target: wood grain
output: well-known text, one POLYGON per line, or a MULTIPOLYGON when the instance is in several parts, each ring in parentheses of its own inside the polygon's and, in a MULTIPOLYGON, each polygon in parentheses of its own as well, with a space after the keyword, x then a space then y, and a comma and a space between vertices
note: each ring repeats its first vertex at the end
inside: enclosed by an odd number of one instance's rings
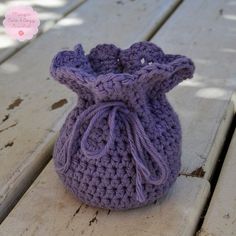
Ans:
MULTIPOLYGON (((56 22, 67 14, 74 9, 80 6, 85 0, 71 0, 67 1, 59 0, 54 1, 40 0, 21 0, 20 3, 16 0, 2 0, 0 6, 0 19, 2 23, 6 10, 13 6, 18 5, 29 5, 38 13, 40 21, 39 31, 37 35, 44 33, 53 26, 56 22)), ((10 37, 5 33, 3 25, 1 23, 0 28, 0 64, 5 60, 11 56, 28 43, 32 42, 33 39, 29 41, 21 42, 15 40, 10 37)))
MULTIPOLYGON (((235 45, 234 40, 235 34, 232 16, 235 6, 229 1, 218 0, 213 2, 204 0, 200 1, 188 0, 183 2, 163 26, 152 40, 166 51, 170 53, 179 53, 191 57, 195 61, 197 69, 193 80, 185 82, 168 95, 171 102, 180 116, 183 129, 183 160, 182 174, 166 197, 155 205, 126 212, 111 212, 88 207, 82 204, 66 191, 59 181, 53 169, 51 161, 48 165, 5 220, 0 230, 1 234, 43 235, 41 234, 64 235, 162 235, 173 236, 191 235, 195 233, 199 218, 208 196, 210 187, 208 180, 212 173, 233 115, 233 106, 231 100, 232 92, 235 88, 235 71, 233 65, 235 45), (223 32, 226 37, 219 37, 223 32), (13 230, 12 225, 17 225, 13 230)), ((122 46, 130 41, 120 41, 122 46)))
POLYGON ((152 40, 154 43, 158 44, 169 53, 177 53, 186 55, 193 59, 196 65, 196 72, 194 78, 181 84, 176 88, 171 91, 168 95, 170 101, 179 115, 182 126, 183 136, 182 173, 186 175, 193 175, 197 169, 202 168, 205 178, 209 179, 213 171, 226 136, 228 128, 232 120, 234 109, 231 99, 232 93, 236 88, 235 65, 231 62, 235 60, 236 45, 235 42, 236 33, 235 28, 235 21, 231 19, 236 10, 236 5, 231 1, 221 0, 213 1, 193 1, 189 0, 184 2, 160 30, 152 40))
POLYGON ((207 180, 199 178, 187 177, 179 177, 176 183, 162 202, 159 202, 143 208, 125 211, 117 212, 93 208, 83 204, 72 196, 69 192, 67 192, 60 182, 53 168, 53 163, 51 162, 44 170, 14 209, 1 225, 0 230, 0 235, 12 235, 10 236, 21 235, 27 236, 34 235, 85 235, 108 236, 112 235, 117 236, 144 236, 158 235, 167 236, 181 236, 192 235, 195 231, 196 223, 200 216, 205 200, 209 194, 210 186, 207 180))
POLYGON ((52 57, 60 50, 67 48, 71 48, 79 42, 82 43, 86 51, 87 51, 99 43, 113 43, 123 47, 144 39, 162 22, 179 1, 150 0, 149 4, 142 1, 129 1, 122 4, 115 1, 110 1, 103 0, 99 1, 90 1, 85 3, 62 20, 53 28, 28 45, 0 66, 0 161, 0 221, 6 214, 27 188, 50 158, 53 144, 58 131, 65 117, 74 105, 76 100, 75 95, 65 87, 60 85, 56 82, 49 78, 49 68, 52 57))
POLYGON ((199 231, 199 236, 207 236, 212 235, 216 236, 227 235, 236 235, 236 190, 235 186, 236 174, 236 133, 234 133, 232 140, 225 159, 216 187, 212 197, 210 205, 206 214, 202 228, 200 232, 199 231))

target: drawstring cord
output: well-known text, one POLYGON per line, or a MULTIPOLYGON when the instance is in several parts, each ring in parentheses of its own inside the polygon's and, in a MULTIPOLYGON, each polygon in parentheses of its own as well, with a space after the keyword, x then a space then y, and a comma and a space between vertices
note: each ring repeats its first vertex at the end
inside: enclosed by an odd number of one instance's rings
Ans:
POLYGON ((156 150, 146 133, 136 113, 129 111, 125 104, 116 100, 115 102, 104 102, 97 104, 91 106, 81 113, 77 119, 72 129, 72 131, 65 144, 68 148, 62 150, 67 152, 63 155, 65 158, 65 164, 58 169, 61 171, 67 171, 70 165, 72 154, 77 151, 72 149, 76 148, 75 142, 78 140, 79 130, 81 126, 84 122, 89 121, 88 126, 81 139, 81 150, 86 157, 92 159, 98 159, 105 155, 113 144, 115 138, 115 134, 114 130, 116 125, 115 118, 118 113, 124 123, 128 137, 131 153, 136 165, 136 197, 139 202, 144 202, 145 198, 142 184, 142 180, 146 180, 147 182, 158 186, 166 182, 169 175, 169 168, 167 164, 156 150), (102 149, 93 151, 88 150, 88 137, 97 122, 98 124, 103 118, 108 116, 109 133, 107 142, 102 149), (151 173, 145 164, 144 155, 144 149, 148 152, 153 161, 157 163, 160 171, 160 175, 159 178, 151 176, 151 173))

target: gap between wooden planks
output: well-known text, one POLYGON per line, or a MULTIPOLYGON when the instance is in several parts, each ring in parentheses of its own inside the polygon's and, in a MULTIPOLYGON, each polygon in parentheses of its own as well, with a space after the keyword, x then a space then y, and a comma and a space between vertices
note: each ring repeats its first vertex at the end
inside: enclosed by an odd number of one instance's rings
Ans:
POLYGON ((193 80, 185 82, 180 86, 172 91, 168 96, 175 109, 179 114, 183 129, 183 165, 182 172, 186 175, 180 176, 167 196, 160 204, 125 213, 109 212, 84 206, 65 190, 52 170, 52 161, 42 173, 2 224, 2 232, 11 232, 14 236, 14 231, 30 235, 33 231, 36 235, 47 234, 75 235, 79 234, 88 235, 109 235, 111 231, 115 235, 165 235, 193 235, 195 231, 201 213, 209 193, 210 186, 207 180, 214 168, 214 164, 218 154, 218 149, 213 156, 209 154, 217 139, 221 145, 232 117, 231 92, 234 85, 234 69, 230 62, 234 59, 232 54, 225 54, 227 50, 223 48, 226 44, 232 51, 234 47, 234 34, 228 29, 228 38, 216 37, 224 30, 234 26, 231 21, 226 21, 222 14, 222 7, 227 14, 234 8, 225 1, 218 1, 213 3, 209 1, 197 1, 189 0, 181 4, 152 40, 170 53, 182 53, 193 58, 196 63, 197 71, 193 80), (204 178, 196 178, 189 175, 203 165, 205 173, 204 178), (211 163, 208 167, 204 166, 205 163, 211 163), (11 225, 15 225, 16 229, 12 230, 11 225), (33 206, 27 210, 28 205, 33 206), (215 159, 209 161, 209 157, 215 159), (196 13, 201 13, 201 17, 196 13))
POLYGON ((236 5, 232 1, 220 0, 214 1, 214 5, 211 1, 192 1, 190 0, 183 3, 180 9, 182 14, 174 14, 173 19, 166 22, 165 26, 161 28, 152 41, 160 45, 170 53, 184 53, 188 56, 193 59, 196 65, 196 71, 194 79, 186 81, 176 88, 171 91, 168 95, 169 99, 179 114, 182 125, 183 134, 182 175, 194 175, 200 169, 202 169, 199 176, 209 180, 215 165, 229 127, 233 117, 234 107, 232 100, 232 94, 236 87, 236 79, 234 66, 231 61, 234 61, 236 47, 234 39, 236 35, 234 21, 229 19, 236 9, 236 5), (223 31, 224 37, 220 37, 223 31), (183 8, 184 4, 187 7, 183 8))
POLYGON ((180 116, 183 129, 183 166, 182 173, 186 176, 180 176, 166 198, 158 205, 131 211, 125 213, 117 212, 108 212, 84 206, 63 188, 52 168, 52 162, 48 165, 3 223, 0 232, 14 234, 15 232, 30 235, 33 231, 36 235, 47 234, 76 235, 80 234, 87 235, 110 235, 110 231, 116 235, 171 235, 193 235, 201 213, 209 193, 209 184, 208 179, 213 169, 219 153, 216 150, 214 155, 209 155, 217 139, 221 145, 228 127, 232 118, 232 106, 230 100, 234 85, 234 70, 232 63, 234 55, 230 53, 234 50, 234 31, 229 30, 235 25, 226 18, 235 8, 227 1, 214 1, 214 5, 211 1, 196 1, 190 0, 184 2, 176 11, 152 40, 171 53, 182 53, 193 58, 196 63, 197 71, 194 80, 185 82, 168 96, 180 116), (200 167, 204 168, 205 173, 204 178, 194 178, 189 175, 200 167), (219 37, 223 31, 228 37, 219 37), (16 225, 13 230, 11 225, 16 225))
POLYGON ((166 198, 162 201, 143 208, 120 212, 111 211, 89 207, 76 199, 66 190, 59 180, 54 170, 53 162, 51 161, 36 180, 2 224, 0 228, 0 234, 13 236, 21 234, 25 236, 36 235, 85 235, 108 236, 119 236, 146 235, 144 236, 158 235, 177 236, 192 235, 195 230, 195 226, 200 216, 201 211, 210 189, 208 181, 200 178, 180 176, 176 183, 170 191, 166 198))
MULTIPOLYGON (((1 2, 0 11, 0 17, 4 20, 6 10, 16 5, 28 5, 32 7, 39 15, 40 22, 39 31, 36 37, 50 29, 59 20, 71 11, 75 9, 81 5, 85 0, 71 0, 66 2, 62 0, 53 1, 41 0, 40 1, 36 0, 26 0, 20 1, 20 3, 15 0, 5 0, 1 2)), ((29 41, 20 42, 13 39, 5 33, 3 25, 0 25, 0 64, 12 56, 23 47, 35 40, 35 37, 29 41)))
POLYGON ((198 233, 199 236, 208 236, 212 235, 216 236, 227 235, 235 235, 236 231, 236 203, 235 205, 236 197, 235 181, 236 177, 236 133, 235 131, 229 147, 216 187, 207 212, 201 229, 198 233))
POLYGON ((58 130, 67 113, 74 105, 76 101, 75 95, 70 91, 52 80, 48 77, 49 68, 52 57, 61 49, 67 47, 71 48, 79 42, 82 43, 87 51, 98 43, 114 43, 119 46, 125 47, 136 41, 144 40, 157 26, 161 24, 180 1, 151 0, 148 4, 142 1, 129 1, 125 2, 103 0, 94 2, 90 1, 85 3, 62 20, 52 29, 41 36, 2 64, 0 68, 0 91, 1 97, 0 120, 2 121, 0 125, 0 141, 1 145, 0 158, 0 219, 3 219, 15 203, 32 182, 45 163, 46 164, 50 157, 51 150, 58 130))

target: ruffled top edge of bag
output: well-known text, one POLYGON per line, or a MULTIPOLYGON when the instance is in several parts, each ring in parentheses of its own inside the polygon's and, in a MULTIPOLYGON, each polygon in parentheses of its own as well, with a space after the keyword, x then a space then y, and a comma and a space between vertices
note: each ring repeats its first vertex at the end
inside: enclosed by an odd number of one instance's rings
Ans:
POLYGON ((74 48, 74 50, 66 50, 58 52, 53 59, 50 68, 50 72, 53 77, 61 83, 66 85, 75 92, 79 91, 79 87, 83 86, 94 92, 108 93, 118 89, 124 86, 139 84, 148 87, 150 83, 152 84, 158 82, 160 85, 160 90, 167 92, 183 80, 188 78, 192 78, 195 68, 194 64, 191 59, 181 55, 166 54, 157 46, 153 43, 146 41, 135 43, 128 48, 123 50, 117 47, 113 44, 100 44, 91 50, 89 54, 85 55, 84 51, 81 44, 77 44, 74 48))

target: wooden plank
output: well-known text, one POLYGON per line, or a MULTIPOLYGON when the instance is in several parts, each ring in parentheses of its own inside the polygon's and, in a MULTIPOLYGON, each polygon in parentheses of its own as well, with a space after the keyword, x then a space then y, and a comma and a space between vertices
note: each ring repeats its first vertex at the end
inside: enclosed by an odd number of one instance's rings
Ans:
MULTIPOLYGON (((233 70, 230 62, 233 58, 230 52, 224 59, 224 53, 218 50, 224 42, 216 37, 222 30, 232 26, 230 21, 226 24, 224 20, 216 17, 216 13, 220 13, 222 8, 227 9, 225 1, 217 1, 213 3, 209 1, 192 1, 184 2, 160 31, 154 39, 156 43, 172 52, 187 54, 192 57, 197 65, 197 73, 194 81, 185 83, 170 94, 171 101, 180 115, 184 131, 183 164, 184 174, 191 175, 191 171, 198 167, 196 164, 204 164, 206 160, 196 159, 195 150, 201 151, 198 155, 205 159, 209 158, 210 151, 216 140, 222 139, 232 116, 232 112, 230 100, 231 92, 229 87, 235 88, 232 82, 233 70), (208 44, 204 44, 205 33, 204 24, 213 28, 216 32, 206 36, 216 41, 207 41, 208 44), (201 45, 196 48, 191 43, 191 37, 197 40, 195 45, 201 45), (195 17, 195 12, 202 12, 199 21, 195 17), (220 70, 217 66, 219 62, 227 67, 220 70), (183 32, 188 32, 187 36, 183 32)), ((84 230, 83 234, 101 235, 107 232, 114 232, 118 235, 124 234, 129 235, 138 234, 138 231, 147 229, 147 233, 142 231, 139 234, 144 235, 156 234, 163 235, 193 235, 198 219, 209 192, 209 184, 206 179, 181 176, 174 187, 179 194, 172 190, 162 203, 159 210, 152 219, 154 208, 148 207, 128 212, 129 217, 125 218, 122 213, 115 213, 111 212, 109 216, 116 216, 112 220, 100 218, 105 217, 108 212, 100 211, 96 214, 96 209, 80 207, 79 201, 72 210, 68 205, 73 203, 65 192, 61 193, 57 192, 58 188, 65 191, 59 182, 54 185, 49 183, 55 178, 55 174, 52 169, 50 175, 46 174, 51 163, 42 174, 3 223, 2 232, 6 233, 12 232, 10 226, 16 223, 16 219, 29 215, 20 225, 17 232, 22 232, 26 235, 33 231, 45 234, 54 232, 62 235, 75 234, 84 230), (201 186, 197 187, 194 181, 199 181, 201 186), (29 205, 34 210, 26 210, 29 205), (147 211, 148 215, 144 215, 143 211, 147 211), (41 189, 40 181, 44 182, 41 189), (142 215, 147 217, 144 221, 142 215), (62 211, 63 216, 59 217, 62 211), (55 193, 50 189, 55 189, 55 193), (66 210, 71 211, 66 214, 66 210), (134 231, 139 225, 138 230, 134 231), (186 181, 190 181, 189 185, 186 181)), ((229 32, 225 44, 233 48, 232 34, 229 32)), ((206 169, 208 178, 215 164, 211 164, 212 168, 206 169)), ((214 156, 216 160, 217 151, 214 156)))
POLYGON ((199 236, 207 236, 235 235, 236 233, 236 203, 235 205, 236 197, 236 190, 235 186, 236 174, 236 131, 233 137, 222 168, 217 184, 206 215, 204 221, 201 231, 199 232, 199 236))
POLYGON ((216 163, 226 135, 229 126, 233 116, 233 105, 231 101, 232 91, 236 89, 235 71, 235 67, 232 62, 235 58, 236 45, 235 43, 236 31, 233 30, 235 26, 235 21, 231 19, 235 15, 236 5, 231 1, 221 0, 213 1, 196 1, 190 0, 184 2, 160 30, 152 40, 168 51, 166 52, 185 54, 194 60, 196 67, 196 72, 193 80, 184 82, 169 94, 169 98, 175 109, 179 113, 183 131, 183 138, 182 173, 189 175, 203 174, 205 172, 204 178, 209 179, 216 163))
MULTIPOLYGON (((193 235, 195 231, 201 213, 209 192, 210 185, 206 179, 192 177, 180 176, 166 198, 156 206, 151 206, 126 212, 111 212, 105 211, 83 206, 69 194, 65 190, 58 180, 50 162, 50 163, 26 194, 23 197, 2 224, 2 233, 10 233, 14 235, 14 231, 10 228, 12 224, 16 225, 16 234, 20 232, 25 235, 35 233, 36 235, 47 234, 76 235, 76 234, 91 235, 119 235, 178 235, 193 235), (22 219, 16 224, 16 223, 18 218, 22 219)), ((173 15, 180 13, 184 16, 183 12, 192 10, 192 14, 194 14, 194 9, 189 8, 189 4, 184 2, 173 15)))
POLYGON ((69 193, 64 188, 56 175, 52 162, 48 165, 2 224, 0 228, 0 235, 25 235, 85 235, 108 236, 112 235, 117 236, 145 235, 180 236, 193 235, 196 225, 201 213, 202 208, 209 192, 210 186, 207 180, 199 178, 185 177, 179 177, 176 183, 162 202, 138 209, 118 212, 99 209, 88 207, 77 200, 69 193))
POLYGON ((234 105, 234 113, 236 113, 236 92, 234 92, 231 100, 232 100, 232 101, 234 105))
MULTIPOLYGON (((0 6, 0 21, 3 21, 6 10, 12 6, 21 4, 24 5, 28 5, 32 7, 39 15, 40 22, 39 31, 37 35, 38 37, 42 33, 46 32, 49 29, 59 20, 68 13, 79 6, 86 0, 72 0, 68 1, 58 0, 54 1, 40 0, 26 0, 20 1, 12 0, 3 0, 0 6)), ((5 32, 2 23, 0 26, 0 63, 4 61, 4 60, 12 55, 28 43, 30 43, 33 39, 29 41, 24 42, 20 42, 9 37, 5 32)))
POLYGON ((169 13, 179 2, 179 0, 174 1, 170 0, 151 0, 148 5, 142 1, 130 1, 126 2, 101 0, 87 2, 63 19, 52 29, 38 38, 1 65, 0 70, 0 121, 2 121, 0 125, 0 146, 0 220, 3 218, 19 197, 27 188, 36 176, 41 167, 46 164, 49 159, 54 140, 57 132, 68 112, 75 103, 76 99, 73 93, 53 80, 49 79, 49 66, 52 58, 57 52, 63 48, 68 47, 72 48, 78 41, 84 45, 86 51, 94 46, 98 43, 114 43, 120 46, 125 47, 136 41, 142 40, 149 36, 155 27, 161 24, 169 13))

